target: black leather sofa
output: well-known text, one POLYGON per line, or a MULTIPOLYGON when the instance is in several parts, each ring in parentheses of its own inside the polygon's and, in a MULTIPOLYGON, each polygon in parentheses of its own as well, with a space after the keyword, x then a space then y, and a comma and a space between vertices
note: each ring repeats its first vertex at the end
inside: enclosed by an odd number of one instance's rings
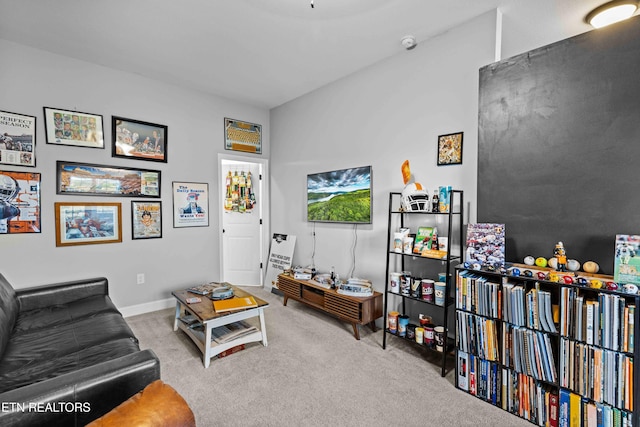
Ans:
POLYGON ((140 350, 137 339, 108 295, 108 282, 106 278, 88 279, 15 290, 0 273, 0 426, 82 426, 98 418, 160 378, 159 360, 151 350, 140 350))

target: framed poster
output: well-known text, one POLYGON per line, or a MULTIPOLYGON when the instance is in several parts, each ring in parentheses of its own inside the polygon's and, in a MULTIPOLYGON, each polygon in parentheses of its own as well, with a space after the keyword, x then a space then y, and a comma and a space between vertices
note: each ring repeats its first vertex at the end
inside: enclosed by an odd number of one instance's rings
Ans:
POLYGON ((168 126, 119 117, 112 116, 112 135, 113 139, 112 150, 112 156, 140 160, 144 160, 160 162, 167 162, 168 126))
POLYGON ((36 117, 1 111, 0 112, 0 164, 35 167, 36 117))
POLYGON ((141 197, 160 198, 161 172, 156 170, 150 170, 100 165, 61 161, 56 161, 57 183, 56 194, 94 195, 132 197, 141 197))
POLYGON ((7 171, 0 171, 0 234, 37 233, 41 233, 41 224, 40 187, 41 177, 40 173, 19 172, 7 171))
POLYGON ((188 227, 209 226, 208 203, 209 196, 208 194, 208 183, 173 182, 173 222, 174 228, 188 227))
POLYGON ((110 243, 122 242, 121 215, 121 203, 55 202, 56 246, 67 246, 110 243))
POLYGON ((132 201, 131 204, 132 228, 132 240, 140 239, 161 238, 162 236, 162 216, 161 201, 132 201))
POLYGON ((438 151, 437 164, 438 166, 445 165, 449 165, 462 164, 462 154, 463 132, 444 135, 440 135, 438 138, 438 151))
POLYGON ((104 149, 103 120, 103 116, 88 113, 43 107, 45 119, 46 144, 65 145, 104 149))
POLYGON ((262 153, 262 125, 226 118, 225 119, 224 128, 225 136, 225 149, 229 150, 253 153, 258 154, 262 153))

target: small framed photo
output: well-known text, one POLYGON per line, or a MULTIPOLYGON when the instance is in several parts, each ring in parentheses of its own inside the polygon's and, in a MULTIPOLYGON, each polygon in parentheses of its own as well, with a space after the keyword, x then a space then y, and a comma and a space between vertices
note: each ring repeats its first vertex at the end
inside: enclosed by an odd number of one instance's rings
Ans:
POLYGON ((121 203, 62 202, 55 202, 56 242, 56 247, 68 246, 122 242, 121 213, 121 203))
POLYGON ((112 152, 112 157, 118 157, 167 163, 168 130, 168 126, 119 117, 112 116, 112 135, 113 139, 112 152))
POLYGON ((2 213, 0 221, 0 234, 41 233, 41 222, 40 187, 41 177, 40 173, 5 171, 0 171, 0 212, 2 213))
POLYGON ((103 117, 99 115, 66 110, 47 107, 43 107, 45 119, 46 144, 64 145, 104 149, 103 117))
POLYGON ((36 117, 8 112, 0 111, 0 164, 34 167, 36 166, 35 150, 36 136, 36 117))
POLYGON ((132 228, 132 240, 141 239, 162 238, 162 206, 160 201, 155 201, 151 202, 147 201, 132 201, 131 204, 132 228))
POLYGON ((225 137, 225 149, 229 150, 260 154, 262 153, 262 125, 226 118, 225 119, 224 127, 225 137))
POLYGON ((448 134, 438 136, 438 157, 437 166, 462 164, 462 154, 463 132, 448 134))
POLYGON ((209 226, 208 201, 209 197, 208 192, 208 183, 173 182, 173 222, 174 228, 188 227, 209 226))

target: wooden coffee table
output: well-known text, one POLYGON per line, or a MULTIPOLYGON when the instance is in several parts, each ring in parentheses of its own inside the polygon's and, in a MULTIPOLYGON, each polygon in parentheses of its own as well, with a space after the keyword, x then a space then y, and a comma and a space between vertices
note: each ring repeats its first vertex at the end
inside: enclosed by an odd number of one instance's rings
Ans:
POLYGON ((226 350, 242 344, 261 341, 263 345, 267 347, 267 339, 264 315, 264 310, 269 304, 263 300, 238 287, 225 283, 234 290, 234 295, 238 297, 252 296, 257 303, 257 307, 237 311, 221 313, 215 313, 212 302, 208 297, 192 293, 185 289, 172 292, 177 301, 176 305, 174 325, 174 331, 181 329, 192 339, 202 353, 205 369, 209 366, 211 358, 226 350), (253 317, 260 317, 260 328, 253 332, 242 336, 231 341, 221 344, 212 341, 212 329, 253 317), (198 333, 183 320, 189 315, 203 325, 202 332, 198 333), (194 297, 200 297, 201 302, 189 304, 185 300, 194 297))

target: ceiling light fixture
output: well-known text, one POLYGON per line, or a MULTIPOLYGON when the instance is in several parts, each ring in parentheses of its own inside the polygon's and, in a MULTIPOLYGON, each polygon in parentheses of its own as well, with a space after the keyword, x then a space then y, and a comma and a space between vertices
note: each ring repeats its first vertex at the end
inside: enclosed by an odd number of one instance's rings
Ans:
POLYGON ((634 14, 638 7, 638 0, 614 0, 600 6, 591 11, 585 18, 586 22, 596 28, 600 28, 629 18, 634 14))

